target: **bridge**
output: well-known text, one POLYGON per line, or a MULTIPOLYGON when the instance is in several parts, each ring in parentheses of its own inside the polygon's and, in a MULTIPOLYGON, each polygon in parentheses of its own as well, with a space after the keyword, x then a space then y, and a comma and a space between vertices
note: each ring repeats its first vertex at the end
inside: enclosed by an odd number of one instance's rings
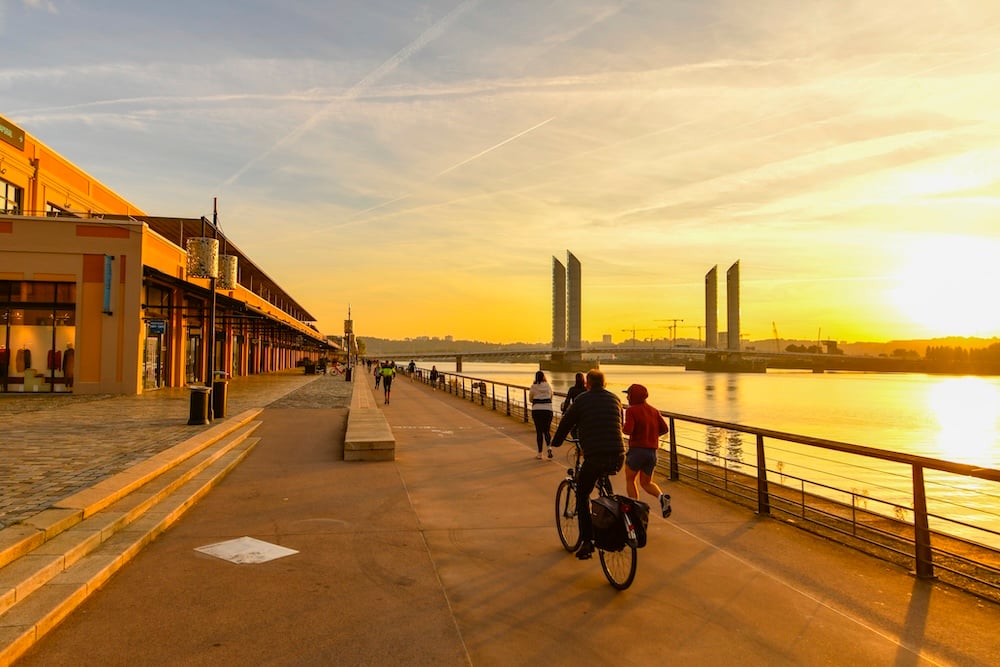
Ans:
POLYGON ((410 351, 388 355, 396 359, 453 360, 460 373, 463 360, 536 362, 545 370, 586 370, 598 363, 629 363, 641 365, 684 366, 690 370, 700 370, 714 372, 763 372, 767 369, 796 369, 816 372, 839 371, 896 372, 924 372, 927 366, 923 360, 857 355, 749 350, 737 352, 721 348, 703 348, 672 346, 583 346, 571 349, 547 347, 520 350, 514 349, 449 351, 410 351), (578 357, 582 361, 571 361, 566 368, 552 368, 553 360, 578 357))

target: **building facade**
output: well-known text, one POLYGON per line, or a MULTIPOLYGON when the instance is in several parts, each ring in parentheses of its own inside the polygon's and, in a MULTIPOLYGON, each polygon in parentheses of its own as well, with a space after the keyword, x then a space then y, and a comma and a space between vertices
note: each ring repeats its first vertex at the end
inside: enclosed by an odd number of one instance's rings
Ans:
POLYGON ((207 383, 219 375, 235 376, 281 370, 334 352, 330 343, 312 324, 314 318, 223 235, 210 220, 151 217, 0 116, 0 310, 0 392, 140 393, 153 389, 207 383), (192 276, 188 268, 188 242, 201 237, 221 241, 235 273, 233 283, 192 276))

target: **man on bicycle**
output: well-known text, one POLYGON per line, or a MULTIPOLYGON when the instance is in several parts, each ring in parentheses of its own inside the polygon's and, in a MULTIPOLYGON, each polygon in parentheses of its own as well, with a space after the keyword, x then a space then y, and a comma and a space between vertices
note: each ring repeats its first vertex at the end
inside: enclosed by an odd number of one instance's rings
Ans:
POLYGON ((598 479, 603 475, 614 475, 622 468, 625 457, 625 446, 622 431, 622 407, 619 398, 605 388, 605 376, 600 370, 592 369, 586 375, 587 391, 577 397, 562 416, 552 441, 552 447, 559 447, 573 428, 576 427, 584 459, 577 480, 576 508, 581 539, 581 545, 576 554, 579 559, 590 559, 594 550, 590 503, 590 496, 598 479))

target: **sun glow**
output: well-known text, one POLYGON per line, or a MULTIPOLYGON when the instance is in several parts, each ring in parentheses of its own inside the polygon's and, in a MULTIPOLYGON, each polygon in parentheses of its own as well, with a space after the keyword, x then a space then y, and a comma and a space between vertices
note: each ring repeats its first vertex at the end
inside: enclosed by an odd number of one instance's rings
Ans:
POLYGON ((964 377, 944 380, 931 389, 927 398, 929 411, 940 427, 937 442, 939 449, 935 456, 950 460, 990 466, 993 443, 997 442, 997 433, 1000 428, 1000 392, 995 385, 981 378, 964 377))
POLYGON ((973 336, 992 337, 1000 333, 1000 312, 995 297, 1000 291, 1000 244, 989 239, 957 236, 944 236, 919 241, 902 251, 905 262, 897 275, 898 283, 892 295, 895 304, 904 316, 924 328, 924 333, 936 336, 973 336))

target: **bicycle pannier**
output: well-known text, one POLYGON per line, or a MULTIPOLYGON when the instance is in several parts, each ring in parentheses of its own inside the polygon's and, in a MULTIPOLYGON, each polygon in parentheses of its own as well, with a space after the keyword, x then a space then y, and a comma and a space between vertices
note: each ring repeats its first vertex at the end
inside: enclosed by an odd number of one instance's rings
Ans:
POLYGON ((641 548, 645 546, 647 541, 647 531, 649 516, 650 506, 645 502, 624 496, 616 495, 615 498, 619 503, 622 512, 627 512, 636 534, 636 544, 637 548, 641 548))
POLYGON ((624 521, 621 514, 621 504, 616 497, 601 497, 591 499, 592 509, 592 520, 595 546, 606 551, 619 551, 624 548, 626 538, 624 521))

